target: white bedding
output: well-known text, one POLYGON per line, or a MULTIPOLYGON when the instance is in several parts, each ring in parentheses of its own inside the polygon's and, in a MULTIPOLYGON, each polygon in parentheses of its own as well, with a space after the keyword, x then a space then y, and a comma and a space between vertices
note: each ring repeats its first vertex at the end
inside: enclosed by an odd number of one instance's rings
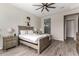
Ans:
POLYGON ((19 37, 20 39, 30 42, 37 44, 39 39, 43 38, 47 36, 51 36, 48 34, 44 34, 40 35, 36 34, 27 34, 21 35, 20 33, 19 37))

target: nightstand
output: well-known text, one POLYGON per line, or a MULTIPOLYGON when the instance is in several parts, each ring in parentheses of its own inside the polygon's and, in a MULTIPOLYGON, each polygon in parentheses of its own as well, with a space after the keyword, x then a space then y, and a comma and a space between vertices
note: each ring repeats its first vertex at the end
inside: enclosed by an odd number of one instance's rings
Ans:
POLYGON ((18 37, 16 36, 6 36, 8 37, 3 37, 3 49, 6 50, 13 47, 18 46, 18 37))

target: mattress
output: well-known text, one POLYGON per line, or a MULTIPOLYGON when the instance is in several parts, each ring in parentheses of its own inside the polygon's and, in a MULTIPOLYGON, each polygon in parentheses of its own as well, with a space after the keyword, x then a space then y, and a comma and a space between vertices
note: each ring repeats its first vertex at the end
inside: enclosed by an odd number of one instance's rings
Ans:
POLYGON ((47 36, 51 36, 48 34, 44 34, 40 35, 36 34, 25 34, 21 35, 20 33, 19 37, 20 39, 33 43, 37 44, 39 39, 41 39, 47 36))

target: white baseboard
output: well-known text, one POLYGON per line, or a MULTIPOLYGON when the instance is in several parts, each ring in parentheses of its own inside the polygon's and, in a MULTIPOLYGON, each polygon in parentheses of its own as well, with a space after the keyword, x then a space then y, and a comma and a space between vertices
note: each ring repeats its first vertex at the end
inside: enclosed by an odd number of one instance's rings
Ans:
POLYGON ((55 39, 53 40, 64 41, 64 38, 63 40, 57 39, 55 39))

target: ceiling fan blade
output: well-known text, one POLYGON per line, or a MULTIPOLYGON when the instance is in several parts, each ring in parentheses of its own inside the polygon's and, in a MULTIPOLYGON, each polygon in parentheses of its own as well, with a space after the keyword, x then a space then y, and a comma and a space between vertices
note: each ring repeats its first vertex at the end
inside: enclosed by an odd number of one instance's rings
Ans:
POLYGON ((41 5, 31 5, 34 6, 43 6, 41 5))
POLYGON ((35 10, 38 10, 42 8, 42 7, 38 8, 35 10))
POLYGON ((46 7, 45 9, 49 12, 49 11, 46 7))
POLYGON ((55 7, 47 7, 50 8, 57 8, 55 7))
POLYGON ((45 3, 42 3, 42 5, 45 5, 45 3))
POLYGON ((44 9, 44 6, 41 11, 41 13, 44 9))
POLYGON ((54 4, 56 3, 51 3, 49 4, 47 5, 49 6, 54 4))
POLYGON ((45 4, 48 5, 48 3, 45 4))

